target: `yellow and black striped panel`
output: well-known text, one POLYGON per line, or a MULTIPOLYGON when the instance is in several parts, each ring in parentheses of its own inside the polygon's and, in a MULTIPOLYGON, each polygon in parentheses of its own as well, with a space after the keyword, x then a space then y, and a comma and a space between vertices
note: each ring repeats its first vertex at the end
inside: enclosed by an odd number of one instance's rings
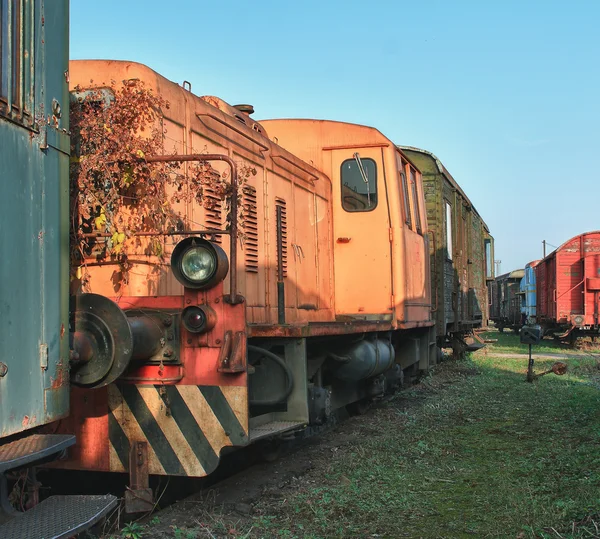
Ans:
POLYGON ((243 386, 207 386, 119 385, 113 384, 108 387, 110 458, 110 471, 123 472, 128 470, 130 443, 138 441, 147 441, 149 453, 149 473, 163 475, 177 475, 201 477, 211 473, 217 467, 221 450, 225 446, 243 446, 248 444, 248 417, 247 388, 243 386))

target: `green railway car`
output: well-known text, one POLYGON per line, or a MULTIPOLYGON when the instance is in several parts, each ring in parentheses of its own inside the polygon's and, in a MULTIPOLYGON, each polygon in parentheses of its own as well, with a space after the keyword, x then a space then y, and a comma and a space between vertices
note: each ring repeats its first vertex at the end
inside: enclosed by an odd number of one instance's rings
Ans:
POLYGON ((432 280, 432 292, 438 344, 441 348, 451 346, 456 354, 462 354, 469 346, 465 340, 477 328, 486 325, 489 318, 488 283, 494 279, 494 268, 493 261, 494 243, 488 227, 464 192, 435 154, 417 148, 401 146, 400 148, 421 171, 427 212, 427 222, 431 238, 430 245, 432 280))
POLYGON ((34 473, 36 463, 53 459, 76 441, 74 435, 41 434, 40 428, 67 416, 69 412, 69 156, 70 151, 68 73, 69 0, 0 0, 0 238, 3 256, 0 262, 0 405, 0 535, 1 539, 70 536, 87 527, 117 503, 113 496, 50 497, 38 505, 39 493, 34 473), (29 481, 15 481, 15 469, 19 478, 27 471, 29 481), (20 516, 19 511, 32 504, 36 507, 20 516), (18 498, 17 508, 10 502, 18 498))

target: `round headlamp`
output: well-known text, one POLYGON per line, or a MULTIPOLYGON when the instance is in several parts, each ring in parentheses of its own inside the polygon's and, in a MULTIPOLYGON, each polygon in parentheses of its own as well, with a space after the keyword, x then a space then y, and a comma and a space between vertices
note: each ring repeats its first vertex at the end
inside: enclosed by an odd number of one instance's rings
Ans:
POLYGON ((203 283, 210 279, 214 273, 216 268, 217 262, 214 252, 205 246, 202 245, 198 246, 193 246, 184 253, 181 259, 181 270, 184 276, 191 282, 203 283))
POLYGON ((171 267, 176 278, 187 288, 202 289, 210 288, 223 280, 227 274, 229 267, 227 256, 221 247, 201 238, 191 237, 183 240, 176 245, 171 256, 171 267))

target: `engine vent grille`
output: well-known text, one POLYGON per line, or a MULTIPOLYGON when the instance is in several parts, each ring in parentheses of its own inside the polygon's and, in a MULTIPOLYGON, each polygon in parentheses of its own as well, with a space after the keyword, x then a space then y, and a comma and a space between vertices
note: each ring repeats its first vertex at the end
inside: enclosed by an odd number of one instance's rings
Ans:
MULTIPOLYGON (((281 208, 281 236, 282 240, 281 245, 281 251, 282 275, 283 277, 287 277, 288 246, 287 227, 287 219, 286 200, 276 197, 275 199, 276 209, 276 219, 277 217, 277 208, 281 208)), ((279 251, 278 253, 278 258, 279 256, 279 251)), ((278 259, 278 264, 279 262, 279 257, 278 259)))
MULTIPOLYGON (((222 210, 223 202, 219 196, 215 192, 214 188, 208 184, 204 184, 203 191, 204 198, 203 203, 205 210, 205 226, 208 228, 222 230, 223 228, 223 219, 222 210)), ((221 245, 223 236, 221 235, 216 235, 213 241, 221 245)))
POLYGON ((245 255, 245 267, 247 272, 258 273, 258 222, 256 189, 251 186, 247 185, 243 188, 242 196, 243 211, 243 225, 246 237, 244 245, 245 255))

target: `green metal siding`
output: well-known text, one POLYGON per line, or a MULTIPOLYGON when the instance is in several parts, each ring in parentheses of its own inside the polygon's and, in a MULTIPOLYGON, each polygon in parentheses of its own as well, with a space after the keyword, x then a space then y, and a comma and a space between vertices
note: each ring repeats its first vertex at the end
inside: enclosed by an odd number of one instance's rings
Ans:
POLYGON ((481 326, 487 319, 487 289, 485 275, 485 258, 484 239, 489 236, 484 223, 460 188, 441 171, 434 157, 427 153, 406 148, 401 149, 421 171, 426 202, 428 227, 434 240, 430 244, 433 301, 437 308, 434 312, 437 336, 441 336, 454 332, 464 332, 475 326, 481 326), (445 201, 452 205, 452 260, 448 257, 445 207, 445 201))
POLYGON ((33 0, 34 34, 33 83, 36 127, 27 127, 27 122, 12 121, 0 114, 0 226, 3 258, 0 262, 0 332, 0 361, 9 366, 6 375, 0 379, 0 436, 5 436, 67 416, 69 399, 68 292, 68 221, 69 209, 68 186, 68 86, 66 74, 68 67, 68 0, 47 1, 33 0))

